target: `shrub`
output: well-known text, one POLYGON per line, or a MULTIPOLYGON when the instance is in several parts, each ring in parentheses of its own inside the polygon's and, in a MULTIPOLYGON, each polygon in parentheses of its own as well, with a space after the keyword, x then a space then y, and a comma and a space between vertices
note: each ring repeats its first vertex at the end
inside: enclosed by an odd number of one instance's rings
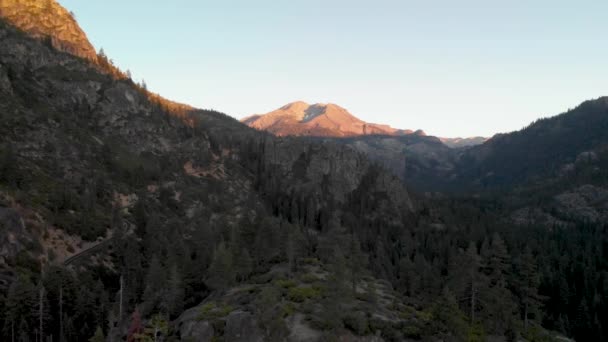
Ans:
POLYGON ((356 334, 361 336, 366 334, 369 331, 368 326, 368 322, 364 314, 360 312, 356 313, 350 313, 346 315, 343 319, 343 323, 346 328, 352 331, 356 334))
POLYGON ((200 312, 197 318, 199 320, 213 320, 227 316, 233 310, 232 306, 228 305, 219 304, 219 307, 215 302, 210 302, 205 304, 201 307, 200 312))
POLYGON ((280 279, 275 281, 275 285, 276 285, 279 287, 286 289, 292 288, 296 286, 296 282, 294 280, 290 279, 280 279))
POLYGON ((293 314, 295 311, 295 307, 293 303, 289 303, 289 302, 282 306, 281 311, 281 316, 284 318, 293 315, 293 314))
POLYGON ((316 275, 309 273, 307 274, 306 274, 301 277, 301 281, 305 283, 312 283, 318 281, 319 279, 316 275))
POLYGON ((415 325, 409 325, 405 327, 403 329, 403 333, 405 337, 416 339, 420 339, 422 333, 421 328, 415 325))
POLYGON ((310 287, 293 287, 289 289, 287 297, 291 301, 299 303, 303 302, 308 299, 318 298, 321 294, 320 288, 310 287))

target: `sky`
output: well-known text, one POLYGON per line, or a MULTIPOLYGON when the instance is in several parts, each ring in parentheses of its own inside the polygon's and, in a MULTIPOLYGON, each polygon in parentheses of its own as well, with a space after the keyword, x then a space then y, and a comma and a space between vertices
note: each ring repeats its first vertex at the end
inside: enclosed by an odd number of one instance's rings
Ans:
POLYGON ((519 129, 538 118, 556 115, 576 106, 582 101, 608 95, 608 19, 608 1, 522 0, 501 1, 481 0, 287 0, 221 0, 192 0, 154 1, 148 0, 58 0, 73 13, 95 47, 100 48, 123 70, 130 70, 135 80, 144 79, 149 89, 171 99, 201 108, 218 110, 237 118, 265 113, 297 100, 313 103, 336 103, 363 120, 405 129, 423 129, 429 134, 446 137, 485 136, 519 129))

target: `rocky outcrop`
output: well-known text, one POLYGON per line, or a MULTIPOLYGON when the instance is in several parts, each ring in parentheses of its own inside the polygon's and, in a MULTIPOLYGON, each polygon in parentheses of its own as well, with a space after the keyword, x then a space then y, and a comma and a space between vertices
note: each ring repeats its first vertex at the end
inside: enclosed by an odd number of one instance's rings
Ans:
POLYGON ((209 321, 199 320, 200 311, 200 307, 195 307, 185 311, 176 322, 176 326, 179 331, 181 340, 187 340, 191 339, 195 341, 206 342, 211 341, 214 335, 214 330, 209 321))
MULTIPOLYGON (((294 138, 268 141, 266 148, 266 164, 283 171, 280 176, 274 176, 273 182, 278 182, 276 186, 291 191, 303 192, 315 198, 317 203, 322 203, 325 196, 329 194, 339 202, 343 202, 347 196, 360 187, 364 178, 374 166, 365 155, 353 148, 330 141, 323 141, 312 144, 303 143, 307 141, 294 138)), ((398 177, 388 172, 382 171, 374 178, 375 190, 386 193, 392 201, 392 204, 399 208, 398 212, 412 211, 412 204, 403 184, 398 177)))
POLYGON ((184 340, 191 339, 195 341, 202 342, 212 341, 214 334, 214 330, 211 324, 207 321, 190 321, 183 323, 180 329, 180 337, 184 340))
POLYGON ((54 48, 91 61, 97 61, 97 56, 96 51, 82 30, 77 23, 72 14, 60 5, 54 0, 0 0, 0 17, 19 29, 36 38, 47 40, 51 43, 54 48))
POLYGON ((3 264, 6 259, 10 259, 17 255, 20 251, 24 249, 27 243, 32 241, 32 238, 26 230, 24 221, 17 211, 10 208, 0 207, 0 264, 3 264))
POLYGON ((243 311, 234 311, 227 316, 224 335, 226 341, 243 342, 261 342, 265 341, 264 336, 261 330, 258 326, 258 323, 253 314, 243 311))
POLYGON ((569 219, 573 219, 578 221, 594 223, 599 222, 606 222, 608 219, 608 190, 603 188, 587 184, 560 194, 554 197, 556 204, 557 213, 562 217, 569 219))
POLYGON ((9 96, 13 94, 12 87, 10 80, 8 76, 6 68, 4 68, 1 64, 0 66, 0 93, 2 94, 9 95, 9 96))

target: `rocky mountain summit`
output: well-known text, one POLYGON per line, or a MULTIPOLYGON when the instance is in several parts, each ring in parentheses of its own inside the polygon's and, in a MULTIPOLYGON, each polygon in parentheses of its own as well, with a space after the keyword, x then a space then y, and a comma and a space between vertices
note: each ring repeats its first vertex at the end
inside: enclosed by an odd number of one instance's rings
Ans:
POLYGON ((297 101, 286 105, 274 111, 263 115, 255 115, 244 118, 240 121, 252 127, 261 130, 265 130, 279 136, 285 136, 289 135, 296 136, 341 137, 368 135, 401 135, 410 134, 425 135, 424 131, 401 130, 385 125, 364 122, 354 116, 345 109, 335 104, 315 104, 311 105, 301 101, 297 101))
POLYGON ((0 0, 0 16, 15 27, 27 33, 31 36, 37 38, 47 41, 56 49, 93 61, 97 61, 97 55, 95 49, 89 41, 86 35, 77 23, 73 15, 63 7, 53 0, 0 0))
MULTIPOLYGON (((387 125, 366 122, 356 117, 345 109, 335 104, 310 104, 300 101, 296 101, 266 114, 258 114, 243 118, 242 122, 256 129, 267 131, 277 136, 298 136, 331 137, 335 138, 344 137, 353 137, 373 135, 396 136, 403 136, 410 135, 423 137, 427 135, 423 130, 397 129, 387 125)), ((463 148, 481 144, 489 139, 482 137, 472 137, 468 138, 438 138, 442 143, 451 148, 463 148)))

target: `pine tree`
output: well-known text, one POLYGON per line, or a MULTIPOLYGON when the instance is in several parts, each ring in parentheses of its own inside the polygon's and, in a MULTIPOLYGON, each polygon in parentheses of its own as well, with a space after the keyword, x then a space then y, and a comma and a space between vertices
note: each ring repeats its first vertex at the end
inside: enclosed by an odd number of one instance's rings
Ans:
POLYGON ((96 329, 95 333, 89 340, 89 342, 105 342, 105 337, 103 333, 102 328, 98 326, 96 329))
POLYGON ((161 306, 162 306, 169 316, 175 315, 179 313, 183 308, 184 304, 184 291, 182 278, 177 266, 174 262, 170 269, 168 282, 167 283, 167 288, 164 292, 165 294, 161 300, 162 302, 161 306))
POLYGON ((155 342, 162 341, 163 336, 166 336, 168 331, 168 323, 166 319, 162 315, 156 314, 150 319, 149 323, 149 327, 145 329, 146 331, 146 335, 151 335, 152 339, 151 340, 155 342))
POLYGON ((507 286, 507 276, 510 275, 510 257, 504 241, 499 234, 495 233, 492 238, 491 247, 485 269, 488 280, 487 292, 483 293, 484 308, 484 319, 493 332, 499 334, 504 334, 508 326, 508 324, 513 318, 516 307, 512 295, 507 286))
POLYGON ((98 58, 102 60, 103 61, 107 62, 107 56, 104 49, 102 48, 101 47, 98 53, 98 58))
POLYGON ((26 277, 21 275, 10 285, 6 300, 5 311, 3 314, 4 321, 10 323, 11 330, 11 334, 20 339, 22 334, 26 335, 30 332, 28 322, 33 322, 32 326, 36 326, 38 314, 37 310, 38 302, 38 292, 35 285, 26 277))
POLYGON ((212 262, 208 270, 208 274, 206 282, 211 288, 218 290, 224 290, 234 283, 235 275, 232 255, 226 247, 224 242, 222 241, 215 250, 212 262))
POLYGON ((237 280, 242 281, 248 279, 253 270, 253 261, 247 249, 243 248, 234 258, 235 262, 235 269, 237 280))
POLYGON ((398 271, 399 279, 399 288, 402 293, 408 296, 414 295, 412 294, 418 291, 417 290, 415 278, 416 277, 415 272, 414 265, 408 256, 404 255, 401 259, 400 258, 398 271))
POLYGON ((323 309, 320 315, 327 329, 331 330, 341 328, 343 313, 341 309, 341 303, 346 299, 346 295, 349 293, 347 283, 346 260, 339 246, 334 249, 334 255, 331 261, 329 268, 330 273, 329 278, 328 295, 322 300, 323 309))
POLYGON ((519 264, 518 287, 522 314, 524 321, 524 330, 527 330, 530 313, 533 314, 536 319, 538 320, 539 307, 541 299, 538 293, 538 288, 540 284, 540 279, 535 260, 530 248, 527 246, 520 258, 519 264))
POLYGON ((466 276, 466 284, 465 289, 468 289, 469 299, 469 318, 471 324, 475 324, 475 314, 478 309, 479 291, 482 285, 482 279, 480 271, 481 264, 481 260, 477 252, 477 248, 473 242, 470 242, 466 252, 466 255, 464 261, 466 276))
POLYGON ((153 310, 157 306, 164 295, 163 291, 166 286, 166 271, 163 267, 158 258, 154 256, 151 261, 148 270, 145 283, 146 285, 143 295, 144 309, 144 314, 153 310))
POLYGON ((362 252, 359 240, 353 232, 350 236, 348 259, 347 261, 349 272, 349 276, 351 284, 351 289, 353 293, 353 296, 356 295, 356 288, 357 284, 366 268, 367 264, 367 259, 363 252, 362 252))
MULTIPOLYGON (((446 287, 442 292, 442 294, 433 307, 433 314, 436 320, 444 325, 447 331, 447 333, 455 337, 455 340, 462 341, 466 339, 467 330, 468 326, 466 321, 466 317, 460 309, 459 310, 458 302, 454 294, 446 287)), ((438 332, 441 328, 436 328, 438 332)))

